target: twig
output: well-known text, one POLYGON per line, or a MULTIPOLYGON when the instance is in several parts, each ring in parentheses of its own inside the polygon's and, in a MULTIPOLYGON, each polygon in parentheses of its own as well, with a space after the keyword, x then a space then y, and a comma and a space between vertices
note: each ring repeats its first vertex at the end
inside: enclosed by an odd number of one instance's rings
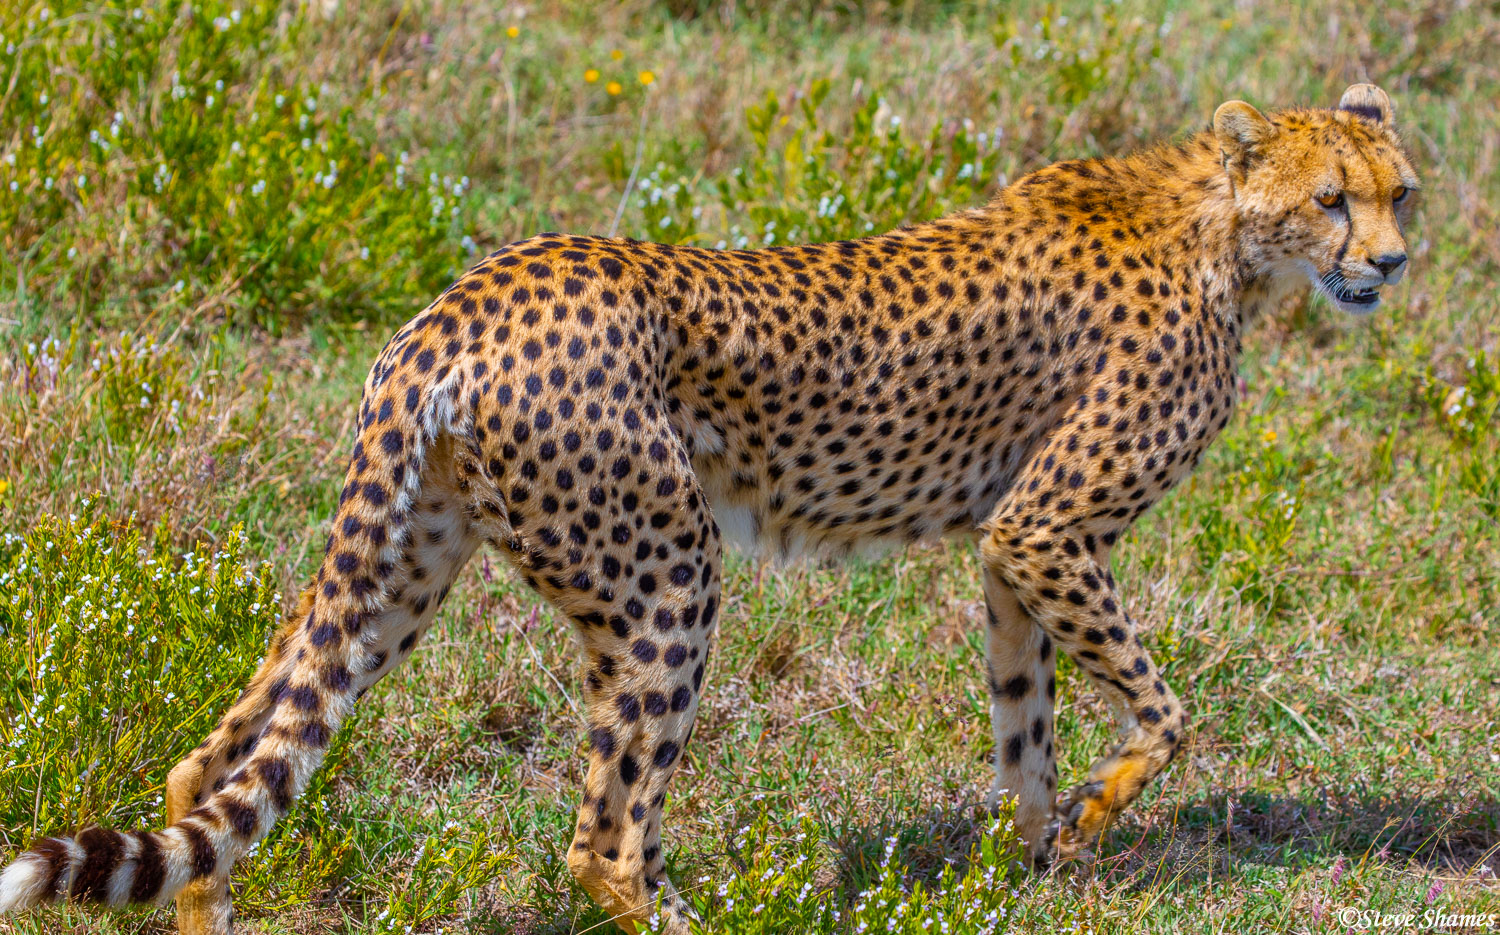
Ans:
POLYGON ((610 226, 608 233, 608 237, 614 237, 617 231, 629 198, 635 185, 643 156, 644 146, 644 134, 649 108, 649 98, 642 105, 640 123, 637 135, 634 162, 625 188, 610 226))

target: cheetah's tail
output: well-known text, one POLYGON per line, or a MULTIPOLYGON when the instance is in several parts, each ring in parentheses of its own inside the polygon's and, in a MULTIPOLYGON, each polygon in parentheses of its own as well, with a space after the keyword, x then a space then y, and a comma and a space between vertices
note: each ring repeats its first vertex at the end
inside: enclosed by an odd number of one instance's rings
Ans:
POLYGON ((75 836, 40 839, 0 873, 0 916, 68 896, 112 907, 132 903, 167 903, 195 879, 226 877, 233 863, 270 830, 306 785, 371 671, 380 667, 372 647, 382 641, 382 612, 388 605, 406 534, 406 515, 418 496, 427 453, 439 434, 453 427, 452 396, 433 392, 431 405, 410 412, 391 386, 383 386, 379 362, 366 385, 358 423, 360 431, 324 559, 304 603, 305 621, 291 622, 272 651, 284 653, 280 676, 268 685, 253 683, 235 710, 260 714, 266 728, 222 784, 216 782, 197 807, 164 830, 124 832, 92 827, 75 836))

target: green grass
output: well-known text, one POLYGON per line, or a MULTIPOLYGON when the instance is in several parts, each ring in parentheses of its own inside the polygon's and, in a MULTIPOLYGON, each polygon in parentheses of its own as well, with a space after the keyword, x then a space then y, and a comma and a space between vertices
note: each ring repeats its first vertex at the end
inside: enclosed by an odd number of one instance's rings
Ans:
MULTIPOLYGON (((1057 158, 1119 151, 1201 127, 1221 100, 1330 104, 1350 81, 1373 79, 1389 90, 1426 185, 1410 245, 1413 273, 1372 320, 1350 320, 1317 303, 1289 306, 1259 324, 1247 343, 1242 406, 1195 476, 1138 523, 1117 550, 1113 569, 1154 654, 1194 716, 1193 746, 1106 839, 1093 872, 1036 880, 1009 873, 1014 841, 980 812, 992 748, 981 675, 982 605, 976 556, 956 544, 844 565, 766 569, 732 556, 708 696, 669 804, 668 867, 715 932, 951 931, 1254 932, 1359 930, 1340 911, 1500 913, 1500 350, 1500 115, 1500 9, 1414 0, 1380 8, 1334 0, 1305 9, 1134 1, 1090 7, 895 2, 542 4, 484 15, 451 3, 345 5, 329 14, 272 3, 22 3, 0 8, 0 854, 88 821, 154 826, 166 770, 202 737, 254 666, 280 607, 313 570, 346 458, 359 379, 388 334, 479 251, 549 228, 717 245, 847 237, 982 201, 996 185, 1057 158)), ((490 561, 468 568, 423 649, 363 701, 308 795, 234 875, 244 928, 263 933, 558 933, 608 930, 563 866, 584 765, 577 656, 567 626, 490 561)), ((1062 782, 1076 782, 1113 738, 1102 698, 1066 663, 1058 686, 1062 782)), ((66 906, 0 924, 17 934, 168 932, 170 910, 101 918, 66 906)))

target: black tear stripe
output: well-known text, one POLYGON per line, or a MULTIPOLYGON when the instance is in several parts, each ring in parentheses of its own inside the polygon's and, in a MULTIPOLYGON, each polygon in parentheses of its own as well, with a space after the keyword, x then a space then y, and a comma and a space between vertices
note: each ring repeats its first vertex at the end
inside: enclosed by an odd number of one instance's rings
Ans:
POLYGON ((72 883, 71 892, 75 897, 100 902, 107 902, 109 884, 123 856, 123 840, 120 834, 112 830, 95 827, 84 831, 77 837, 77 842, 84 852, 84 858, 72 883))
POLYGON ((1374 106, 1361 104, 1355 104, 1351 105, 1345 105, 1340 108, 1341 110, 1378 124, 1383 122, 1383 116, 1379 108, 1374 106))
POLYGON ((1353 234, 1353 222, 1352 215, 1347 215, 1348 219, 1348 224, 1346 234, 1336 254, 1336 258, 1333 271, 1339 271, 1344 260, 1353 234))
POLYGON ((156 835, 150 832, 135 832, 133 835, 139 843, 139 852, 136 858, 137 863, 135 876, 130 891, 130 901, 135 902, 154 902, 161 889, 165 873, 164 861, 156 835))

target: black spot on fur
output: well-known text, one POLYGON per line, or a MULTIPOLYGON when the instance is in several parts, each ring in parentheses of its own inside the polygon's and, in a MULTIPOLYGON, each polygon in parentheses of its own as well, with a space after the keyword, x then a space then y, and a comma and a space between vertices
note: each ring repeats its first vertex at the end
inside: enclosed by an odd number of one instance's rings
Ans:
POLYGON ((258 821, 258 816, 255 809, 234 798, 226 796, 220 803, 220 807, 230 827, 243 839, 248 839, 253 835, 258 821))

